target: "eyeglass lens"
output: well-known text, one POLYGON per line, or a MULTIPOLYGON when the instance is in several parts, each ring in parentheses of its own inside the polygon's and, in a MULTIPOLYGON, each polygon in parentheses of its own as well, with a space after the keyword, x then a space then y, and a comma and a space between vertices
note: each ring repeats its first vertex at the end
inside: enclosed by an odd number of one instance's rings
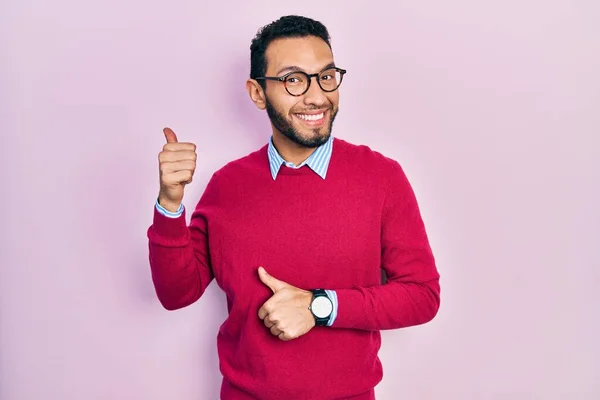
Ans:
MULTIPOLYGON (((293 95, 301 95, 307 90, 309 83, 308 75, 302 72, 297 72, 288 76, 285 81, 286 89, 293 95)), ((337 70, 332 68, 321 72, 318 77, 318 81, 321 87, 325 91, 333 91, 337 89, 341 83, 342 77, 341 73, 337 70)))

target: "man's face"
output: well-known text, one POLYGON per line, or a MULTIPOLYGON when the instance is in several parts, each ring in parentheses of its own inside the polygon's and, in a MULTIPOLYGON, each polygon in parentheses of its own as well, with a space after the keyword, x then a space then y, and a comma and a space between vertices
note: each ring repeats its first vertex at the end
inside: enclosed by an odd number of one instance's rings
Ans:
MULTIPOLYGON (((275 129, 292 141, 301 146, 311 148, 317 147, 329 140, 333 123, 338 110, 339 98, 339 91, 325 92, 318 85, 316 78, 312 78, 309 89, 303 96, 292 96, 286 90, 283 82, 273 81, 268 81, 265 89, 266 101, 266 110, 275 129)), ((266 76, 281 76, 291 71, 300 70, 310 74, 321 72, 327 65, 333 65, 333 55, 330 48, 322 39, 312 36, 302 38, 293 38, 279 39, 271 43, 266 50, 267 69, 266 76)))

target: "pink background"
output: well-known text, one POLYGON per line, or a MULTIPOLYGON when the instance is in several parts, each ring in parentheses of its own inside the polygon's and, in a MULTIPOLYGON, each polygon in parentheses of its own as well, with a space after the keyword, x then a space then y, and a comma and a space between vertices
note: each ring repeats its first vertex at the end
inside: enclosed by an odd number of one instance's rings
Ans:
POLYGON ((223 293, 213 283, 201 301, 177 313, 163 310, 154 295, 148 267, 146 234, 158 188, 157 155, 163 144, 162 127, 171 126, 183 141, 195 141, 200 159, 194 183, 186 190, 185 205, 193 207, 214 169, 263 145, 270 134, 267 116, 253 107, 243 87, 249 70, 249 44, 258 27, 288 13, 301 13, 322 20, 331 31, 337 63, 349 71, 341 90, 341 109, 333 134, 352 142, 366 144, 402 162, 416 190, 442 275, 442 306, 436 320, 425 326, 385 333, 381 354, 386 375, 377 389, 378 399, 512 399, 600 399, 599 293, 600 263, 600 3, 595 0, 444 1, 235 1, 176 1, 7 1, 0 12, 0 118, 2 137, 2 223, 0 295, 0 396, 1 400, 216 399, 220 382, 215 345, 216 332, 226 312, 223 293))

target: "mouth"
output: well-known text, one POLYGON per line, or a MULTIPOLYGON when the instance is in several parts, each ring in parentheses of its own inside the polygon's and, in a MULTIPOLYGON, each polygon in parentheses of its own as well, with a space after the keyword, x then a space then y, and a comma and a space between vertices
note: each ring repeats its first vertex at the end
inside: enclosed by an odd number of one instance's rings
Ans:
POLYGON ((316 127, 324 125, 325 123, 328 110, 324 110, 320 111, 303 113, 298 113, 292 114, 305 125, 312 127, 316 127))

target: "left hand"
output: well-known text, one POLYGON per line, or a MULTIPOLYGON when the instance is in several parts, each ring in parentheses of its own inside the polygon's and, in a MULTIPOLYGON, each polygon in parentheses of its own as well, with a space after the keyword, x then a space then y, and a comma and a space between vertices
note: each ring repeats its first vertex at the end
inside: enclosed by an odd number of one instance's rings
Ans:
POLYGON ((277 279, 267 273, 263 267, 259 267, 258 272, 260 280, 273 291, 273 296, 259 309, 258 316, 270 330, 273 335, 284 341, 295 339, 305 334, 315 326, 315 320, 309 308, 312 298, 312 292, 300 289, 277 279))

